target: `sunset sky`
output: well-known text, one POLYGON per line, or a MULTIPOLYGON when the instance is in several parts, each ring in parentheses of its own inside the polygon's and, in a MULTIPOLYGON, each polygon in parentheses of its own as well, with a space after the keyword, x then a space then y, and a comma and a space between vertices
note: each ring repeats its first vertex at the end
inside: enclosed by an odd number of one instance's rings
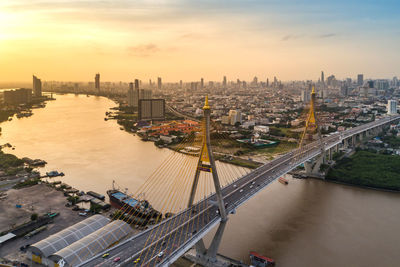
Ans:
POLYGON ((82 81, 93 80, 95 72, 101 72, 102 81, 130 81, 135 78, 145 80, 162 76, 164 81, 190 80, 221 80, 224 74, 231 80, 238 78, 249 80, 256 75, 262 80, 275 76, 283 80, 293 80, 318 79, 321 69, 327 74, 335 74, 337 78, 355 77, 359 72, 370 78, 390 78, 400 75, 400 0, 340 0, 330 1, 318 0, 198 0, 194 1, 162 0, 0 0, 0 81, 30 81, 32 73, 45 80, 82 81))

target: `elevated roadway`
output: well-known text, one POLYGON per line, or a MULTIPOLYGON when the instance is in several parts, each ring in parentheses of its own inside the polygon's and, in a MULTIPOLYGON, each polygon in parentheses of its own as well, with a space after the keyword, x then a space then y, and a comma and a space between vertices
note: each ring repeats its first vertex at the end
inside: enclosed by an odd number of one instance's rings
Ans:
MULTIPOLYGON (((167 266, 171 264, 193 246, 221 221, 217 208, 214 204, 216 199, 214 194, 198 203, 191 209, 187 209, 143 232, 134 236, 81 264, 79 266, 152 266, 156 265, 167 266), (111 253, 108 259, 102 259, 102 253, 111 253), (160 258, 156 255, 162 250, 164 256, 160 258), (135 265, 133 261, 140 257, 140 262, 135 265), (122 259, 118 262, 112 262, 117 257, 122 259)), ((222 191, 227 212, 232 213, 238 208, 275 180, 305 162, 321 154, 321 148, 319 140, 305 146, 300 150, 294 150, 256 169, 223 188, 222 191)), ((371 129, 396 121, 400 119, 400 115, 388 117, 369 123, 323 138, 323 144, 327 150, 343 142, 343 140, 371 129)))

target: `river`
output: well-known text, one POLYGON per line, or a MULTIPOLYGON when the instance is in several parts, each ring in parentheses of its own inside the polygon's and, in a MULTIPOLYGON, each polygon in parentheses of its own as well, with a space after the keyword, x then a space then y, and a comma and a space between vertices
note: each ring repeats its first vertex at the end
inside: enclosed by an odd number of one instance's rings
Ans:
MULTIPOLYGON (((400 259, 398 248, 400 241, 400 194, 340 185, 312 179, 301 180, 289 178, 289 185, 285 186, 277 182, 273 183, 239 209, 235 215, 231 214, 219 253, 248 262, 248 251, 253 250, 275 259, 280 266, 398 266, 400 259)), ((41 171, 56 170, 62 171, 67 175, 61 180, 83 191, 92 190, 104 194, 111 186, 112 180, 116 180, 119 185, 132 191, 140 187, 146 180, 172 154, 170 150, 156 148, 152 142, 143 142, 138 137, 121 130, 115 120, 104 121, 104 113, 115 106, 114 102, 106 98, 81 95, 56 95, 57 100, 48 102, 46 108, 33 110, 34 116, 1 123, 2 132, 0 143, 11 143, 16 150, 6 150, 20 157, 40 158, 49 162, 41 171)), ((236 168, 223 164, 223 169, 236 168)), ((210 240, 210 234, 206 239, 207 244, 210 240)))

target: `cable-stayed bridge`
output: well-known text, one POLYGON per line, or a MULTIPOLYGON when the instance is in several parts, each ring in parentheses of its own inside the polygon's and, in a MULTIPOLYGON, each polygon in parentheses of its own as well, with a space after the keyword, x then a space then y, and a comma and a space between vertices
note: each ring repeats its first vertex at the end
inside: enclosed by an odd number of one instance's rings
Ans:
MULTIPOLYGON (((307 172, 314 172, 324 160, 332 158, 332 154, 340 148, 353 147, 364 139, 375 135, 388 125, 400 121, 400 115, 390 116, 338 133, 331 135, 303 145, 296 149, 277 158, 221 187, 210 145, 210 108, 207 101, 204 107, 205 119, 204 131, 200 154, 192 185, 187 207, 168 218, 163 220, 145 231, 141 232, 81 263, 77 266, 167 266, 171 264, 192 247, 195 246, 199 263, 210 266, 219 265, 216 261, 216 256, 229 215, 276 179, 296 168, 303 163, 307 172), (207 172, 212 175, 215 192, 201 199, 194 200, 199 182, 201 172, 207 172), (205 248, 202 238, 218 224, 218 229, 209 248, 205 248), (103 253, 109 253, 111 258, 102 258, 103 253), (116 262, 112 261, 117 257, 121 259, 116 262)), ((318 129, 315 114, 308 117, 305 132, 309 126, 318 129)), ((309 111, 314 113, 314 109, 309 111)))

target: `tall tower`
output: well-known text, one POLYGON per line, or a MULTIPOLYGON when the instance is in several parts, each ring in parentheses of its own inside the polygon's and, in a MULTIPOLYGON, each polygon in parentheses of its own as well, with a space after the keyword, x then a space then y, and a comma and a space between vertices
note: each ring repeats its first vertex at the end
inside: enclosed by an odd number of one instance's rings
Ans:
POLYGON ((95 88, 99 93, 100 91, 100 75, 98 72, 95 76, 95 88))
POLYGON ((34 74, 33 77, 33 92, 35 97, 41 97, 42 95, 42 84, 40 79, 38 79, 34 74))
POLYGON ((157 81, 158 85, 157 83, 158 87, 158 90, 161 90, 162 88, 162 78, 160 77, 158 77, 157 81))
POLYGON ((226 76, 223 76, 223 88, 226 88, 227 86, 227 80, 226 76))
POLYGON ((324 76, 324 72, 322 70, 321 73, 321 80, 322 84, 325 84, 324 76))
POLYGON ((358 74, 357 79, 357 84, 358 86, 362 86, 364 83, 363 74, 358 74))
POLYGON ((135 84, 134 99, 134 106, 139 107, 139 98, 140 100, 139 93, 139 80, 137 79, 135 79, 134 84, 135 84))

